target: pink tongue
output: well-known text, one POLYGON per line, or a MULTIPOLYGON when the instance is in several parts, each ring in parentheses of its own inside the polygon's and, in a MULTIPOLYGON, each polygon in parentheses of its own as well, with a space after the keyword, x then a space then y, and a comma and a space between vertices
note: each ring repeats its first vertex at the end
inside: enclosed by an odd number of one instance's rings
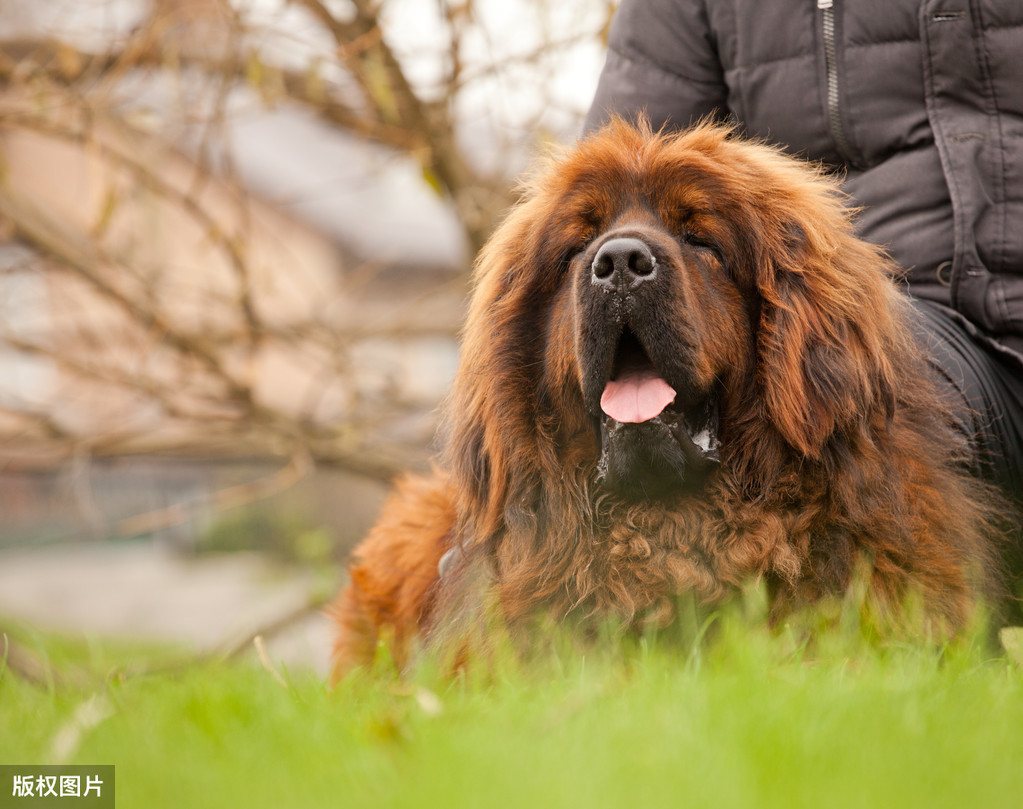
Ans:
POLYGON ((657 417, 675 399, 676 391, 665 382, 653 368, 634 371, 630 371, 616 379, 608 382, 603 392, 600 404, 604 413, 616 421, 623 423, 641 423, 657 417))

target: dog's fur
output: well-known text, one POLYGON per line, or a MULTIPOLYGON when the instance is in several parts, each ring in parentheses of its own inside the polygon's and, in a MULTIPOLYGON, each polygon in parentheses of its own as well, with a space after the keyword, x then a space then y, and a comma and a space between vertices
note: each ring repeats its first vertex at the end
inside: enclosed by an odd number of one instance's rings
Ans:
POLYGON ((680 593, 714 604, 751 578, 767 582, 775 613, 844 591, 861 559, 869 563, 868 594, 881 611, 894 611, 916 590, 933 625, 952 631, 967 620, 979 594, 995 577, 989 491, 966 471, 968 446, 954 431, 907 324, 913 311, 890 277, 892 269, 881 250, 856 238, 836 184, 803 163, 709 125, 670 137, 618 122, 545 163, 479 257, 461 364, 447 409, 446 451, 437 472, 403 481, 373 531, 355 553, 350 584, 337 603, 336 675, 371 659, 380 630, 390 627, 399 659, 415 636, 426 636, 484 602, 464 598, 466 580, 486 589, 511 624, 542 607, 558 616, 613 616, 627 625, 643 620, 670 621, 680 593), (627 351, 642 355, 678 394, 664 415, 646 424, 619 424, 601 413, 600 393, 627 351), (595 282, 596 251, 615 237, 640 240, 655 258, 657 270, 632 289, 595 282))

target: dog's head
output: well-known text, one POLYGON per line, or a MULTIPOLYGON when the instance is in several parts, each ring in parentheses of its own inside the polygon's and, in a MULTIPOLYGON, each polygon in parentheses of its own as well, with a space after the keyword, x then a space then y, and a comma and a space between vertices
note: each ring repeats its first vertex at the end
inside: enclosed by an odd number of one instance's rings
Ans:
POLYGON ((691 496, 724 474, 734 486, 754 491, 789 463, 819 458, 837 435, 850 439, 893 409, 895 371, 888 360, 902 339, 899 296, 885 274, 888 266, 880 252, 855 238, 837 186, 813 169, 771 148, 736 139, 727 130, 707 126, 669 137, 617 122, 549 161, 528 186, 522 199, 480 255, 460 372, 451 404, 449 460, 468 509, 478 516, 477 530, 490 531, 539 489, 570 485, 599 487, 611 496, 634 501, 691 496))

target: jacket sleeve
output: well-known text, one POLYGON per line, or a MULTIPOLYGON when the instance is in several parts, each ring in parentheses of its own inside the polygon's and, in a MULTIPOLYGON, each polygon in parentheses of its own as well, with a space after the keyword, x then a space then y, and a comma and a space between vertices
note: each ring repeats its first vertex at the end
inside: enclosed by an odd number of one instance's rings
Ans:
POLYGON ((584 124, 584 134, 596 130, 614 114, 633 120, 644 113, 656 130, 666 124, 671 128, 683 128, 703 117, 716 113, 721 117, 726 113, 727 91, 704 0, 623 0, 611 24, 606 61, 594 99, 584 124))

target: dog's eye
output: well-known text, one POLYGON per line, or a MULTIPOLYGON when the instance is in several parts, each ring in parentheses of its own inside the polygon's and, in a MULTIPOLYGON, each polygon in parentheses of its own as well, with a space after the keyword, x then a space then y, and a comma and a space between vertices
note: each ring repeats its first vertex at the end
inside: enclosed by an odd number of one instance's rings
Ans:
POLYGON ((719 254, 718 246, 711 240, 694 231, 685 230, 681 235, 680 240, 683 243, 693 247, 710 250, 716 254, 719 254))
POLYGON ((564 252, 562 259, 562 266, 566 268, 572 263, 580 259, 585 254, 591 242, 588 240, 584 242, 575 243, 564 252))
POLYGON ((569 251, 571 259, 585 252, 599 235, 600 231, 598 227, 594 225, 587 225, 581 229, 569 251))

